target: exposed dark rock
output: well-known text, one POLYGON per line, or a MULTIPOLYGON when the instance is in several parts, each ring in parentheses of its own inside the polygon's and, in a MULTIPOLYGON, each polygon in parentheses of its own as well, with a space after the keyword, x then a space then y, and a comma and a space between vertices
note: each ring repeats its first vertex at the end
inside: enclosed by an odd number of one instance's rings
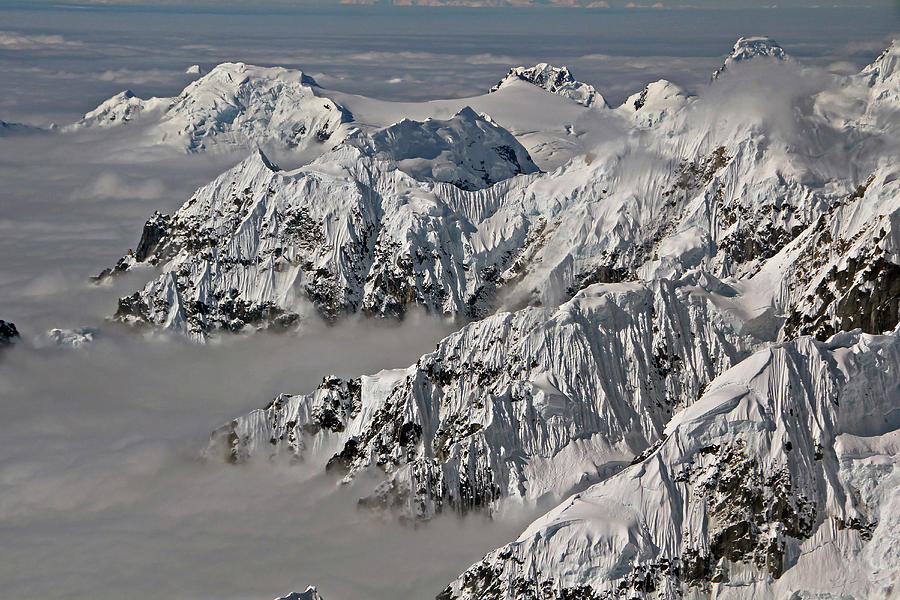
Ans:
POLYGON ((0 347, 8 346, 15 342, 15 340, 19 338, 19 333, 15 325, 11 322, 0 320, 0 347))

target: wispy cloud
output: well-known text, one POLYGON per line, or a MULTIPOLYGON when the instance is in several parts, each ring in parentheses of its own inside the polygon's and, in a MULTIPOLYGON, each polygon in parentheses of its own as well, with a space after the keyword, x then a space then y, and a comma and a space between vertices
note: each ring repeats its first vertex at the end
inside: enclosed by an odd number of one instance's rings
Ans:
POLYGON ((58 34, 29 34, 13 31, 0 31, 0 50, 46 50, 69 49, 83 45, 78 41, 69 40, 58 34))

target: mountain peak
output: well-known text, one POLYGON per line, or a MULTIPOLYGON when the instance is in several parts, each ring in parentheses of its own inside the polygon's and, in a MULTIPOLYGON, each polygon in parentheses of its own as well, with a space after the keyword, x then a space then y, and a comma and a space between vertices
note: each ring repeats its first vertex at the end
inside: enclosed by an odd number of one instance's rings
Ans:
POLYGON ((261 148, 257 147, 254 153, 254 158, 262 162, 265 167, 274 172, 280 171, 281 170, 279 166, 270 160, 261 148))
POLYGON ((556 67, 548 63, 541 62, 531 67, 520 66, 511 69, 506 76, 496 85, 491 88, 490 92, 498 91, 511 82, 518 81, 524 81, 542 88, 552 93, 566 97, 585 106, 606 106, 606 100, 591 85, 575 80, 566 66, 556 67))
POLYGON ((900 39, 895 39, 891 43, 876 59, 861 71, 862 75, 867 79, 870 86, 885 82, 889 78, 900 71, 900 39))
POLYGON ((774 40, 766 36, 749 36, 745 37, 740 37, 735 43, 731 52, 725 60, 722 66, 714 72, 712 78, 716 79, 724 73, 734 63, 747 61, 756 58, 768 58, 780 60, 787 60, 789 57, 780 44, 774 40))

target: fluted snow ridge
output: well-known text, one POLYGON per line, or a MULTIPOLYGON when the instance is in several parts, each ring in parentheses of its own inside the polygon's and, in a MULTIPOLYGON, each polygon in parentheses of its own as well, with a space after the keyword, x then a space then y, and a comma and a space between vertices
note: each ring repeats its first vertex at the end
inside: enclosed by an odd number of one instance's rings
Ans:
POLYGON ((741 323, 717 308, 708 289, 712 280, 705 275, 691 282, 656 281, 650 284, 595 284, 558 309, 533 308, 498 314, 467 326, 439 343, 437 349, 409 368, 346 382, 329 378, 310 396, 280 396, 268 407, 232 421, 213 435, 208 454, 239 462, 257 454, 323 458, 307 451, 310 445, 340 449, 328 462, 329 469, 344 473, 348 482, 361 472, 381 470, 388 479, 363 503, 398 510, 405 516, 424 520, 445 509, 462 512, 475 508, 490 508, 509 496, 529 503, 545 497, 561 497, 571 490, 608 476, 658 439, 666 423, 677 410, 694 402, 709 380, 747 355, 753 338, 740 334, 741 323))
POLYGON ((713 380, 701 399, 675 417, 667 426, 660 444, 639 463, 571 498, 532 524, 518 540, 488 554, 439 595, 438 599, 510 600, 524 598, 562 599, 651 598, 817 597, 837 589, 852 597, 889 598, 896 573, 892 547, 900 528, 892 492, 900 472, 900 408, 900 337, 842 333, 825 344, 806 337, 764 349, 713 380))

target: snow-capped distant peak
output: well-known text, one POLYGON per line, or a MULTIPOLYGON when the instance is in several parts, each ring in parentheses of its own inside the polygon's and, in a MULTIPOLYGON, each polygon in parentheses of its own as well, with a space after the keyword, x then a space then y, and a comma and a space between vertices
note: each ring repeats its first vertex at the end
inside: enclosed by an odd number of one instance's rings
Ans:
POLYGON ((185 71, 185 74, 194 75, 199 75, 202 73, 200 65, 196 64, 189 66, 185 71))
POLYGON ((321 595, 318 593, 317 588, 313 586, 309 586, 304 592, 295 592, 277 599, 275 600, 323 600, 321 595))
POLYGON ((764 36, 751 36, 749 37, 741 37, 735 43, 731 53, 726 58, 722 66, 712 74, 712 78, 716 79, 722 75, 729 67, 735 63, 742 62, 757 58, 766 58, 780 60, 787 60, 789 57, 780 44, 768 37, 764 36))
POLYGON ((320 96, 314 79, 299 70, 276 67, 260 67, 238 62, 220 64, 188 85, 177 97, 142 99, 129 90, 120 93, 104 102, 68 129, 117 126, 140 117, 147 125, 145 143, 171 145, 193 152, 216 146, 255 146, 261 143, 273 143, 289 149, 311 150, 317 153, 329 150, 344 139, 346 132, 341 125, 350 120, 349 114, 333 100, 320 96))
POLYGON ((631 119, 640 126, 651 127, 686 104, 690 101, 690 96, 680 87, 664 79, 660 79, 647 85, 643 90, 630 96, 623 104, 616 109, 617 112, 631 119))
POLYGON ((550 92, 569 98, 574 101, 585 106, 607 106, 605 99, 596 90, 593 86, 575 80, 566 66, 556 67, 547 63, 539 63, 531 67, 520 66, 511 69, 505 78, 492 88, 489 92, 496 92, 511 82, 524 81, 542 88, 550 92))

